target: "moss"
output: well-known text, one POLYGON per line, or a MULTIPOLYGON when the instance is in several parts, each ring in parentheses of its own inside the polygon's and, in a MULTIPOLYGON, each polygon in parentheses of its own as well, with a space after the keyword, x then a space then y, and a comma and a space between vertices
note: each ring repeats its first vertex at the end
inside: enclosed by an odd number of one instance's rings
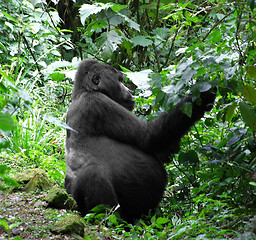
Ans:
POLYGON ((44 170, 36 168, 37 169, 30 169, 23 172, 15 176, 15 180, 20 183, 27 183, 25 187, 24 188, 25 191, 30 192, 28 191, 33 191, 37 189, 44 190, 48 190, 52 188, 53 186, 53 185, 49 179, 47 174, 44 170))
POLYGON ((54 233, 61 234, 77 234, 81 236, 85 235, 84 234, 84 225, 82 221, 80 216, 76 215, 70 215, 58 221, 52 226, 50 230, 54 233))
POLYGON ((36 174, 26 185, 24 188, 24 191, 28 191, 27 192, 36 190, 37 189, 44 190, 48 190, 52 188, 53 186, 53 185, 48 178, 46 174, 36 174))
POLYGON ((18 183, 28 183, 35 175, 40 174, 44 175, 48 176, 47 175, 46 171, 38 168, 34 168, 36 169, 29 169, 21 173, 17 174, 14 178, 18 183))
POLYGON ((62 209, 75 209, 76 207, 76 203, 74 199, 68 195, 66 191, 64 189, 56 187, 54 187, 52 188, 45 197, 46 202, 47 202, 49 207, 57 208, 62 209))

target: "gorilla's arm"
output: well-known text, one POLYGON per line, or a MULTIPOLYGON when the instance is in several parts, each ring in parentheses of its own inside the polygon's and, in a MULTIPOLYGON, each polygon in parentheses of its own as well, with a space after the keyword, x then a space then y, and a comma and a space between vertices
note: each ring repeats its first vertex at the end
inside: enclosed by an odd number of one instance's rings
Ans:
POLYGON ((192 97, 188 96, 181 100, 173 111, 169 113, 164 113, 159 116, 155 119, 149 122, 151 133, 147 142, 150 151, 150 146, 154 146, 154 150, 155 154, 159 154, 162 158, 166 157, 171 153, 176 153, 179 149, 180 140, 196 122, 202 118, 205 112, 209 111, 212 109, 215 98, 215 93, 210 91, 201 93, 200 99, 202 103, 199 105, 195 102, 192 101, 192 97), (192 116, 190 117, 183 113, 181 109, 182 104, 186 102, 192 103, 192 116))
POLYGON ((80 126, 72 126, 72 110, 68 117, 68 124, 80 133, 85 133, 94 136, 106 136, 121 142, 136 146, 144 151, 157 155, 161 152, 161 158, 166 157, 171 153, 175 153, 178 149, 180 140, 193 124, 203 116, 205 111, 208 111, 212 108, 208 106, 214 102, 215 95, 209 92, 201 93, 201 105, 197 105, 194 101, 192 105, 192 114, 191 119, 179 109, 183 102, 192 102, 192 97, 189 96, 183 99, 177 106, 175 110, 169 113, 163 113, 155 119, 149 122, 144 121, 126 109, 103 94, 98 92, 82 94, 73 104, 72 108, 75 112, 79 112, 83 114, 80 126))

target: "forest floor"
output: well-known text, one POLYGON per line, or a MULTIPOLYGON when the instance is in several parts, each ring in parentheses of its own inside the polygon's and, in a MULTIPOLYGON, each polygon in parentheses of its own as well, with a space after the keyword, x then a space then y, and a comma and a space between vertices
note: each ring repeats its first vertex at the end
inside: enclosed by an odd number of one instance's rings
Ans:
POLYGON ((46 203, 44 200, 45 193, 39 192, 28 193, 22 192, 6 192, 0 191, 0 219, 2 219, 9 225, 4 227, 5 223, 0 221, 0 240, 18 237, 25 240, 38 240, 45 239, 43 240, 58 239, 64 240, 71 239, 83 239, 79 236, 61 235, 56 235, 50 231, 51 226, 58 220, 63 217, 68 215, 69 211, 61 209, 61 210, 49 208, 46 208, 46 203), (9 230, 5 229, 9 227, 9 230))

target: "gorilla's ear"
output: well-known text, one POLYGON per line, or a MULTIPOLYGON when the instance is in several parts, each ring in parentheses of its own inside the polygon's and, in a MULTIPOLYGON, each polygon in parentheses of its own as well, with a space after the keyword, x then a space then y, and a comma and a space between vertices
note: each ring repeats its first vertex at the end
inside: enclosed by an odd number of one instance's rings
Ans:
POLYGON ((101 78, 99 74, 98 74, 92 73, 94 74, 88 74, 88 78, 87 82, 84 83, 87 84, 87 90, 90 91, 98 91, 98 86, 100 83, 101 78))
POLYGON ((92 81, 95 85, 99 85, 100 81, 100 77, 101 79, 100 75, 95 74, 94 76, 93 74, 92 81))

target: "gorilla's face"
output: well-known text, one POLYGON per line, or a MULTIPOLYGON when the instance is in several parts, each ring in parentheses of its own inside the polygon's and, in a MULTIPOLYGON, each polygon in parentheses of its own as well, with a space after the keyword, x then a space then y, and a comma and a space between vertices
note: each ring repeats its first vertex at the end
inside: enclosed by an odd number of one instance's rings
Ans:
POLYGON ((107 66, 94 60, 85 60, 80 63, 76 76, 75 88, 85 91, 90 92, 96 91, 100 92, 104 94, 130 111, 133 110, 135 102, 132 95, 130 91, 124 84, 125 75, 110 66, 107 66))

